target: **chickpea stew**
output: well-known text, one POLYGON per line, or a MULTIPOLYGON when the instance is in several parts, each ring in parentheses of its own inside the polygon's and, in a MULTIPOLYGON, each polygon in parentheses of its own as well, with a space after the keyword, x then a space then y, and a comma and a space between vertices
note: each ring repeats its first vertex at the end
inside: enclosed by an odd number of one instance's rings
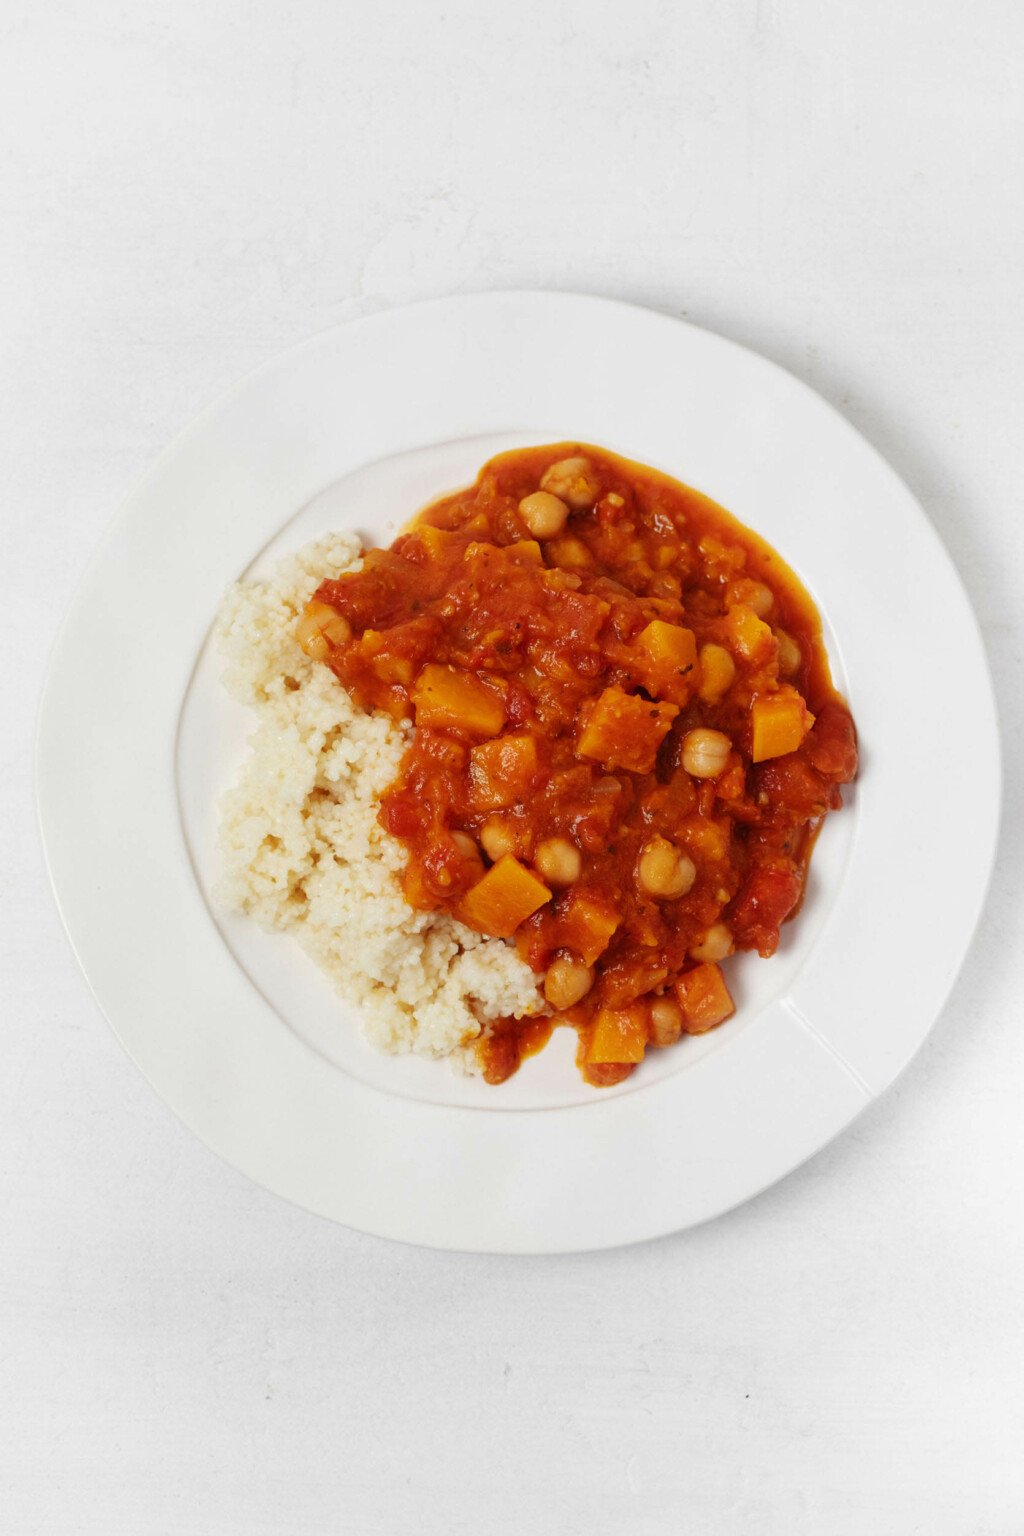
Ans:
POLYGON ((656 471, 587 445, 561 444, 508 452, 486 463, 473 486, 434 503, 387 548, 369 550, 359 571, 323 582, 299 622, 299 638, 309 655, 329 666, 359 704, 416 724, 398 778, 381 797, 380 822, 407 850, 404 897, 417 910, 446 910, 475 931, 509 940, 542 979, 549 1017, 499 1020, 477 1046, 487 1080, 500 1083, 563 1022, 578 1030, 580 1069, 594 1087, 621 1082, 651 1049, 715 1028, 734 1011, 721 963, 737 949, 773 955, 782 924, 799 910, 816 832, 857 770, 856 734, 850 711, 832 686, 818 615, 808 595, 774 550, 707 498, 656 471))

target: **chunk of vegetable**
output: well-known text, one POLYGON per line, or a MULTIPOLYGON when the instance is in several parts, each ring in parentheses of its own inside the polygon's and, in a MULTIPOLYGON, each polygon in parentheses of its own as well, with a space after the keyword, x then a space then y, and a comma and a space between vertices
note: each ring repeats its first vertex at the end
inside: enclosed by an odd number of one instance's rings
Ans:
POLYGON ((726 622, 737 653, 743 658, 749 661, 766 659, 775 644, 771 628, 759 618, 749 606, 742 604, 729 610, 726 622))
POLYGON ((731 907, 730 924, 738 945, 745 948, 756 948, 761 956, 767 959, 778 947, 780 926, 799 903, 802 887, 801 876, 793 867, 775 868, 756 865, 749 872, 731 907))
POLYGON ((571 570, 587 568, 593 564, 593 559, 587 546, 583 541, 573 535, 564 535, 547 545, 547 556, 550 563, 561 569, 571 570))
POLYGON ((421 522, 412 530, 413 536, 417 538, 432 559, 438 559, 448 550, 459 547, 463 541, 456 533, 421 522))
POLYGON ((621 917, 609 900, 590 893, 574 891, 569 897, 563 910, 558 913, 557 935, 560 946, 570 949, 581 957, 586 965, 592 965, 605 950, 621 922, 621 917))
POLYGON ((679 668, 693 667, 697 658, 696 640, 692 631, 686 627, 654 619, 638 635, 635 643, 645 651, 653 661, 679 668))
POLYGON ((538 755, 536 738, 528 732, 507 734, 476 746, 470 752, 469 774, 470 794, 474 807, 484 811, 507 808, 526 798, 538 774, 538 755))
POLYGON ((757 697, 751 708, 752 726, 752 759, 755 763, 786 755, 797 750, 814 723, 814 716, 809 712, 802 696, 795 689, 785 686, 776 693, 757 697))
POLYGON ((856 773, 858 757, 856 730, 848 710, 839 702, 830 700, 821 708, 807 744, 805 755, 814 767, 839 783, 848 782, 856 773))
POLYGON ((541 547, 536 538, 518 540, 515 544, 508 546, 504 551, 505 558, 513 563, 542 566, 544 562, 541 547))
POLYGON ((635 1064, 630 1063, 608 1064, 596 1064, 582 1061, 582 1073, 584 1080, 591 1086, 597 1088, 607 1088, 615 1085, 624 1080, 636 1070, 635 1064))
POLYGON ((607 769, 623 768, 638 773, 652 772, 658 749, 679 710, 675 704, 650 701, 627 693, 614 685, 605 689, 584 715, 577 745, 578 756, 599 762, 607 769))
POLYGON ((630 667, 653 695, 684 705, 693 693, 697 678, 697 649, 695 636, 689 628, 654 619, 642 630, 633 643, 634 658, 630 667))
POLYGON ((496 736, 505 722, 506 713, 504 704, 499 694, 471 674, 449 666, 431 663, 423 667, 412 690, 416 724, 433 730, 451 731, 472 737, 483 738, 496 736))
POLYGON ((648 1018, 646 1006, 638 1003, 619 1009, 602 1008, 597 1013, 586 1051, 586 1062, 594 1065, 636 1063, 643 1060, 648 1038, 648 1018))
POLYGON ((510 853, 501 857, 463 897, 456 914, 465 924, 479 932, 496 937, 511 937, 522 922, 551 898, 551 891, 510 853))
POLYGON ((681 976, 676 983, 676 995, 683 1012, 685 1032, 692 1034, 703 1033, 719 1025, 736 1010, 719 966, 713 963, 703 963, 681 976))
POLYGON ((383 682, 406 686, 412 681, 415 669, 413 663, 409 658, 386 651, 381 655, 382 637, 379 631, 366 629, 360 639, 360 650, 373 658, 369 663, 375 675, 383 682))

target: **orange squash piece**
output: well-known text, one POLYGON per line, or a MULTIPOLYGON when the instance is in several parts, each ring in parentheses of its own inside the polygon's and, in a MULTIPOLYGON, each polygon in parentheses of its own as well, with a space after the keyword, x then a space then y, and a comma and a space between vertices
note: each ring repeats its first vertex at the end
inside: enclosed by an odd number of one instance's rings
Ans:
POLYGON ((751 608, 744 604, 740 604, 730 609, 726 621, 735 649, 742 658, 749 661, 768 656, 775 641, 771 628, 758 617, 751 608))
POLYGON ((631 669, 649 691, 657 697, 679 705, 685 704, 692 695, 698 678, 696 637, 691 629, 657 619, 651 621, 638 635, 632 645, 633 657, 631 669))
POLYGON ((526 799, 538 775, 538 755, 536 738, 528 733, 511 733, 473 747, 470 754, 469 775, 470 796, 474 807, 484 811, 507 808, 526 799))
POLYGON ((609 900, 604 901, 592 894, 573 891, 566 900, 564 911, 558 911, 557 944, 572 951, 587 965, 592 965, 605 950, 621 922, 621 914, 615 910, 609 900))
POLYGON ((586 1061, 588 1065, 633 1064, 643 1061, 648 1039, 647 1010, 641 1003, 622 1008, 602 1008, 597 1013, 586 1051, 586 1061))
POLYGON ((755 763, 787 755, 797 750, 814 723, 815 717, 810 713, 802 696, 794 689, 787 686, 774 693, 756 698, 751 708, 752 730, 752 759, 755 763))
POLYGON ((690 1034, 700 1034, 718 1026, 734 1013, 735 1007, 720 968, 715 962, 705 962, 686 973, 676 981, 676 994, 684 1015, 684 1030, 690 1034))
POLYGON ((449 731, 476 738, 484 738, 496 736, 505 723, 505 706, 498 693, 471 674, 449 666, 430 663, 423 667, 411 693, 417 726, 440 731, 449 731))
POLYGON ((679 711, 675 704, 647 700, 627 693, 615 685, 604 690, 585 715, 577 744, 578 756, 596 761, 609 770, 620 768, 639 773, 650 773, 653 769, 658 749, 679 711))
POLYGON ((522 922, 551 898, 551 891, 510 853, 497 861, 477 883, 464 895, 456 913, 459 919, 474 930, 495 937, 511 937, 522 922))
POLYGON ((697 659, 696 640, 693 631, 685 627, 660 620, 652 620, 637 637, 635 644, 647 653, 655 663, 681 669, 692 667, 697 659))

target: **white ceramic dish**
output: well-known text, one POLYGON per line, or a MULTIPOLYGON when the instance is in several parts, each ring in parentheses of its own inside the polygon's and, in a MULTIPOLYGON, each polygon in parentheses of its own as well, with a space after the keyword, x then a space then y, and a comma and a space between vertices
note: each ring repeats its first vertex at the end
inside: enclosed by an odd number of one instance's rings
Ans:
POLYGON ((116 519, 79 589, 54 651, 39 724, 38 799, 49 868, 67 929, 93 991, 127 1050, 177 1114, 226 1159, 284 1197, 365 1231, 440 1247, 509 1252, 568 1251, 632 1242, 703 1221, 761 1190, 821 1148, 891 1082, 920 1046, 949 992, 979 914, 996 844, 1000 767, 991 688, 976 625, 953 568, 918 505, 872 449, 812 391, 753 353, 680 322, 608 300, 516 292, 452 299, 387 313, 319 336, 261 370, 211 409, 164 454, 116 519), (771 963, 744 956, 731 974, 741 1006, 728 1026, 656 1057, 618 1089, 598 1094, 577 1079, 566 1030, 499 1090, 452 1074, 444 1064, 378 1056, 360 1037, 355 1020, 293 944, 216 913, 210 898, 216 799, 241 755, 247 721, 223 696, 206 639, 225 584, 331 527, 353 527, 385 542, 422 502, 471 478, 485 458, 502 447, 577 437, 654 465, 705 491, 766 537, 798 571, 821 607, 835 676, 853 706, 862 742, 862 777, 818 842, 806 906, 771 963), (935 869, 937 830, 955 804, 958 837, 942 840, 941 879, 935 869))

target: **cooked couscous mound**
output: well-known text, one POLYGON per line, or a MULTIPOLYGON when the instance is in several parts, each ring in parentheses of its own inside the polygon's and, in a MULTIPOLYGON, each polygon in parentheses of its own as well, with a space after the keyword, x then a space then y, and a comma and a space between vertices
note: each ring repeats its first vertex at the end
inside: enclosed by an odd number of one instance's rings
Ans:
POLYGON ((296 620, 321 580, 358 567, 362 548, 356 535, 328 535, 283 562, 268 581, 239 582, 228 591, 218 621, 217 636, 227 662, 224 682, 232 695, 255 711, 257 724, 240 777, 223 801, 221 899, 226 907, 250 914, 269 929, 290 931, 331 978, 341 995, 358 1007, 367 1037, 382 1050, 452 1057, 472 1070, 477 1063, 471 1044, 497 1017, 533 1013, 542 1005, 536 977, 504 940, 482 938, 444 913, 415 912, 405 901, 398 878, 407 857, 404 848, 377 824, 378 795, 394 779, 411 730, 381 713, 367 714, 358 709, 330 670, 307 659, 294 637, 296 620))

